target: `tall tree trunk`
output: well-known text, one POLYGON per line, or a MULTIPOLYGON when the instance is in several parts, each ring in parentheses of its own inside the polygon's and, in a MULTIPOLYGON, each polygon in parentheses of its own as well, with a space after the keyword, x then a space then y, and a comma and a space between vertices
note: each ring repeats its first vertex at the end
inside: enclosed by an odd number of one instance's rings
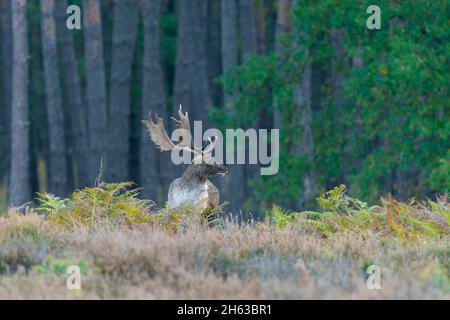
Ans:
POLYGON ((213 81, 222 74, 221 53, 221 0, 208 1, 208 35, 207 42, 208 64, 208 81, 210 86, 212 99, 215 106, 221 106, 223 101, 222 91, 220 86, 213 81))
POLYGON ((130 115, 130 92, 131 70, 134 48, 137 30, 137 7, 138 3, 134 0, 115 0, 114 11, 114 21, 112 47, 112 58, 110 88, 109 128, 108 133, 110 142, 108 144, 107 179, 112 182, 124 181, 129 179, 129 157, 130 115))
MULTIPOLYGON (((292 121, 300 127, 300 136, 295 138, 292 147, 293 153, 297 156, 306 159, 310 165, 310 169, 302 175, 301 179, 303 186, 303 191, 297 200, 289 205, 301 208, 310 205, 317 191, 316 180, 314 169, 314 140, 311 127, 312 121, 312 63, 308 62, 304 67, 299 83, 295 85, 293 93, 294 109, 292 121)), ((283 61, 287 54, 286 49, 282 42, 282 37, 292 31, 290 17, 292 10, 292 0, 278 0, 276 31, 276 42, 275 47, 281 61, 283 61)), ((283 120, 287 120, 285 115, 280 109, 276 100, 274 102, 274 124, 276 128, 283 128, 283 120)), ((302 50, 308 59, 309 50, 294 41, 292 49, 297 50, 302 50)))
POLYGON ((58 0, 55 2, 57 13, 57 26, 61 61, 61 65, 63 69, 64 89, 69 109, 70 121, 71 128, 70 135, 74 145, 74 157, 76 165, 76 185, 80 188, 86 187, 92 182, 89 178, 89 172, 88 137, 86 111, 88 109, 84 106, 83 97, 77 65, 73 35, 73 31, 68 29, 66 25, 67 14, 66 16, 67 0, 58 0))
POLYGON ((313 118, 312 110, 311 106, 312 102, 312 79, 311 62, 308 62, 304 67, 300 82, 294 90, 294 101, 296 109, 295 113, 298 117, 301 131, 301 138, 295 140, 293 148, 296 155, 300 157, 304 157, 307 161, 309 165, 308 171, 303 174, 302 178, 303 190, 303 194, 300 195, 298 204, 299 208, 307 207, 308 208, 312 208, 317 190, 316 179, 314 168, 314 139, 311 126, 313 118))
MULTIPOLYGON (((238 62, 237 38, 237 2, 234 0, 221 0, 221 32, 222 54, 222 59, 223 73, 225 73, 229 67, 237 66, 238 62)), ((235 98, 235 94, 231 93, 224 92, 224 97, 225 105, 231 101, 235 98)))
MULTIPOLYGON (((346 49, 344 43, 345 30, 333 28, 330 31, 330 41, 332 49, 331 74, 331 96, 333 103, 334 113, 334 125, 337 129, 334 131, 345 129, 345 122, 344 124, 340 115, 342 114, 344 105, 344 69, 347 68, 346 49)), ((341 159, 336 159, 341 161, 341 170, 339 178, 339 183, 348 184, 348 175, 352 165, 350 161, 346 161, 345 156, 345 144, 341 145, 340 155, 341 159)))
MULTIPOLYGON (((241 61, 245 62, 251 54, 258 54, 258 38, 256 26, 256 15, 253 0, 239 0, 239 23, 241 46, 241 61)), ((241 177, 241 182, 244 186, 244 199, 250 198, 255 194, 249 189, 248 185, 249 181, 258 177, 258 166, 256 165, 246 164, 248 165, 241 166, 240 172, 236 175, 241 177)), ((260 125, 259 121, 254 121, 252 128, 259 129, 260 125)), ((261 107, 261 115, 265 110, 266 106, 261 107)), ((248 144, 246 147, 246 153, 250 152, 248 144)))
POLYGON ((9 184, 9 205, 12 207, 19 206, 31 200, 31 195, 29 161, 29 128, 28 115, 29 111, 28 98, 28 60, 29 56, 28 39, 28 26, 26 14, 27 0, 16 0, 12 2, 12 25, 13 53, 12 78, 12 99, 11 154, 11 174, 9 184))
POLYGON ((185 105, 185 109, 190 111, 191 119, 202 120, 205 128, 209 125, 208 112, 212 104, 208 81, 206 46, 207 34, 207 2, 200 0, 195 0, 191 1, 181 1, 180 4, 178 38, 175 82, 174 99, 174 110, 175 112, 180 104, 185 105), (182 76, 187 72, 187 77, 182 76))
MULTIPOLYGON (((199 0, 191 1, 179 1, 179 17, 175 79, 174 90, 173 109, 174 115, 180 104, 183 105, 184 110, 189 112, 190 120, 202 120, 204 130, 210 126, 210 121, 208 116, 209 110, 212 104, 208 81, 207 60, 206 48, 207 30, 207 1, 199 0)), ((174 169, 172 177, 175 177, 181 174, 181 165, 174 169)))
POLYGON ((2 44, 2 49, 0 53, 2 57, 1 62, 2 60, 1 68, 2 72, 1 77, 2 89, 1 87, 2 96, 0 114, 0 140, 0 154, 4 155, 0 158, 0 183, 7 174, 10 158, 10 132, 11 128, 10 124, 11 114, 11 106, 12 58, 11 9, 11 0, 0 0, 1 26, 0 25, 1 35, 0 40, 2 44))
MULTIPOLYGON (((235 66, 238 64, 238 56, 237 43, 238 35, 237 31, 238 17, 238 13, 237 2, 234 0, 221 0, 221 32, 222 54, 222 60, 223 72, 226 72, 227 68, 235 66)), ((230 201, 230 208, 232 212, 237 213, 241 209, 245 199, 245 193, 244 168, 242 165, 235 164, 233 165, 228 165, 229 173, 227 177, 225 177, 225 200, 230 201)), ((226 105, 235 98, 235 94, 226 92, 224 92, 224 99, 226 105)))
MULTIPOLYGON (((312 129, 312 122, 313 118, 312 107, 312 62, 308 61, 304 66, 300 81, 294 88, 293 99, 295 105, 294 116, 296 118, 294 121, 299 123, 301 132, 300 138, 294 140, 293 151, 298 157, 306 159, 309 165, 308 169, 301 178, 303 186, 303 192, 296 203, 299 208, 312 208, 314 203, 317 190, 317 185, 314 164, 314 139, 312 129)), ((302 44, 294 43, 294 49, 303 49, 306 60, 309 60, 310 53, 309 48, 302 47, 302 44)), ((280 14, 279 21, 289 19, 286 12, 287 8, 279 8, 278 13, 280 14)), ((294 5, 298 5, 298 0, 294 0, 294 5)), ((283 4, 279 4, 288 6, 291 4, 283 4)), ((284 27, 279 24, 279 28, 284 27)), ((285 25, 285 23, 280 23, 285 25)))
POLYGON ((332 74, 333 97, 335 106, 341 108, 344 102, 344 98, 343 94, 344 90, 344 75, 342 71, 342 66, 344 63, 346 49, 343 40, 344 42, 345 31, 341 29, 332 29, 330 32, 331 40, 331 44, 333 51, 332 74))
POLYGON ((88 180, 93 183, 100 172, 101 165, 106 159, 107 123, 107 100, 105 78, 105 73, 102 38, 102 27, 100 7, 100 0, 84 0, 84 33, 86 68, 87 87, 88 121, 89 147, 89 171, 88 180))
MULTIPOLYGON (((166 108, 163 73, 160 62, 160 28, 159 24, 160 16, 160 0, 144 0, 143 6, 144 24, 144 45, 143 70, 142 119, 146 119, 149 111, 151 111, 166 119, 166 108)), ((147 132, 142 128, 140 164, 141 175, 141 183, 143 187, 142 196, 149 199, 153 199, 162 202, 167 200, 167 190, 171 177, 168 173, 172 170, 170 160, 170 155, 165 155, 158 151, 150 139, 147 132)))
MULTIPOLYGON (((285 35, 292 31, 290 21, 290 12, 292 4, 292 0, 278 0, 277 7, 275 34, 275 52, 277 55, 280 67, 282 63, 287 60, 288 57, 291 53, 290 48, 286 48, 282 40, 285 35)), ((278 96, 274 95, 273 100, 273 127, 279 129, 283 135, 286 129, 285 123, 293 120, 289 118, 289 113, 284 107, 282 100, 280 100, 278 96)), ((294 199, 280 203, 284 206, 294 206, 296 201, 294 199)), ((283 148, 282 152, 286 152, 288 148, 283 148)))
MULTIPOLYGON (((288 53, 285 47, 282 42, 282 37, 291 31, 290 18, 290 13, 292 5, 292 0, 278 0, 277 14, 276 33, 276 40, 275 49, 277 54, 281 60, 285 60, 284 59, 288 53)), ((273 113, 274 121, 274 127, 282 129, 283 125, 283 115, 281 110, 281 106, 278 105, 278 101, 274 100, 274 109, 273 113)))
POLYGON ((48 191, 59 196, 65 196, 68 190, 67 181, 66 154, 65 138, 64 117, 62 108, 58 58, 57 49, 56 31, 55 10, 55 0, 40 0, 41 10, 41 21, 42 43, 44 67, 44 72, 46 93, 47 118, 49 141, 49 162, 47 166, 48 180, 48 191))
POLYGON ((239 19, 240 33, 242 49, 242 60, 245 60, 251 54, 256 54, 258 50, 257 39, 256 21, 255 14, 255 10, 253 6, 253 0, 239 0, 239 19))

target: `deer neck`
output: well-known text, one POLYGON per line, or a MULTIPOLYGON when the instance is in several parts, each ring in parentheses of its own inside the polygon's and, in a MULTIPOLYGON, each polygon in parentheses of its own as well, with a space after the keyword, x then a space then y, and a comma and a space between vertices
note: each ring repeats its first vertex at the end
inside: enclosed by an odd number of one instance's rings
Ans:
POLYGON ((204 184, 208 180, 208 176, 204 174, 201 173, 199 169, 192 165, 189 165, 184 173, 183 172, 182 178, 186 183, 197 184, 204 184))

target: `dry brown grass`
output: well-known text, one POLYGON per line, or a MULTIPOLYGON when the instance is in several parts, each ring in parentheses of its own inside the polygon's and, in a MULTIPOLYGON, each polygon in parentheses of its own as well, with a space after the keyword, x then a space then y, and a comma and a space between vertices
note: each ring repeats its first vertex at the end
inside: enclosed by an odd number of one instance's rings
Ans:
POLYGON ((301 222, 289 224, 284 229, 266 222, 240 225, 229 222, 215 228, 192 225, 179 232, 169 232, 148 224, 142 224, 132 227, 124 225, 104 225, 94 228, 63 229, 33 213, 25 215, 12 212, 0 218, 0 299, 331 299, 379 298, 396 299, 450 299, 450 248, 448 235, 409 243, 380 241, 376 238, 364 238, 350 233, 326 237, 301 222), (71 264, 79 264, 82 270, 81 290, 67 290, 65 268, 71 264), (371 264, 380 265, 382 273, 382 288, 378 290, 367 290, 365 269, 371 264))

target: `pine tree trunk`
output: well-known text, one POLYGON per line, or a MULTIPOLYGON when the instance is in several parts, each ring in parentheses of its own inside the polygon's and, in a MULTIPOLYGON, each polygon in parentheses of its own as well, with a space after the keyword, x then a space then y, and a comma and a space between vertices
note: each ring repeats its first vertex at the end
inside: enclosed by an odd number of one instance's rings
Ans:
POLYGON ((214 106, 218 106, 222 105, 223 101, 222 89, 220 85, 213 82, 222 74, 221 53, 221 0, 208 1, 208 37, 207 42, 208 64, 208 81, 210 86, 212 99, 214 106))
POLYGON ((131 70, 135 42, 137 30, 137 2, 134 0, 116 0, 114 3, 114 21, 112 47, 112 59, 110 89, 109 128, 108 132, 109 138, 108 148, 107 175, 107 180, 111 182, 117 182, 129 180, 129 157, 130 115, 130 92, 131 70))
MULTIPOLYGON (((160 0, 144 0, 143 6, 144 26, 144 45, 143 70, 142 119, 147 119, 149 111, 165 119, 167 119, 163 73, 160 61, 160 28, 159 24, 160 12, 160 0)), ((171 177, 170 173, 173 165, 170 161, 170 154, 164 154, 159 151, 150 139, 146 130, 142 127, 140 155, 141 184, 143 188, 142 195, 145 198, 155 200, 161 203, 167 200, 167 192, 171 177)))
MULTIPOLYGON (((294 89, 294 98, 295 110, 294 115, 298 117, 298 121, 300 125, 301 135, 300 139, 295 139, 293 146, 293 151, 298 157, 306 159, 309 166, 308 170, 303 175, 301 178, 303 187, 303 192, 299 197, 297 204, 299 208, 313 208, 317 191, 317 186, 314 162, 314 139, 312 129, 312 122, 313 118, 312 107, 312 62, 307 62, 304 66, 299 84, 294 89)), ((310 52, 308 48, 303 48, 306 60, 309 59, 310 52)), ((302 44, 294 43, 294 48, 302 50, 302 44)), ((297 5, 298 0, 294 0, 294 4, 297 5)))
MULTIPOLYGON (((183 106, 183 110, 188 111, 191 122, 201 120, 204 130, 210 127, 211 123, 208 116, 212 103, 208 81, 207 58, 206 48, 207 32, 207 1, 199 0, 191 1, 180 1, 178 10, 179 14, 176 66, 175 74, 174 95, 172 111, 175 115, 180 104, 183 106)), ((176 166, 171 172, 171 177, 174 178, 180 176, 185 166, 176 166)))
POLYGON ((211 96, 209 90, 207 66, 206 41, 207 37, 207 2, 200 0, 194 0, 192 1, 181 1, 179 11, 180 19, 179 23, 176 68, 174 95, 174 112, 181 103, 186 111, 190 111, 191 120, 204 120, 204 127, 207 127, 209 123, 207 115, 209 109, 212 105, 211 96))
POLYGON ((20 206, 31 200, 31 195, 29 162, 30 158, 29 153, 29 123, 28 116, 29 112, 28 97, 28 61, 29 57, 28 38, 28 26, 26 14, 27 0, 16 0, 12 2, 12 28, 13 50, 12 79, 12 105, 11 148, 11 174, 9 184, 9 206, 13 207, 20 206))
MULTIPOLYGON (((253 0, 239 0, 239 22, 241 46, 241 61, 245 62, 251 54, 258 54, 258 36, 256 26, 256 15, 253 0)), ((246 164, 238 166, 237 173, 235 174, 237 181, 232 182, 233 185, 237 185, 242 184, 244 187, 244 200, 252 198, 254 196, 254 192, 248 188, 248 183, 252 180, 258 178, 258 170, 259 166, 257 165, 246 164)), ((252 128, 259 129, 261 123, 254 121, 252 128)), ((249 146, 246 144, 246 155, 249 151, 249 146)), ((264 106, 262 106, 261 111, 264 112, 264 106)))
POLYGON ((313 118, 312 110, 311 106, 312 102, 312 78, 311 63, 307 63, 304 67, 300 82, 294 90, 294 101, 296 108, 295 114, 298 116, 298 120, 300 124, 301 135, 301 139, 296 139, 293 148, 296 155, 300 157, 305 158, 310 166, 307 172, 302 175, 303 193, 300 195, 298 204, 299 208, 312 208, 317 191, 316 178, 314 170, 314 139, 311 126, 313 118))
POLYGON ((257 39, 256 21, 255 16, 255 11, 253 5, 253 0, 239 0, 239 17, 240 33, 242 48, 242 57, 244 61, 251 54, 256 54, 258 50, 257 39))
POLYGON ((11 120, 11 93, 12 71, 12 59, 11 8, 11 4, 10 0, 0 0, 0 9, 1 15, 0 19, 1 25, 0 25, 2 49, 0 53, 2 58, 1 61, 1 86, 1 92, 2 99, 0 102, 0 154, 3 154, 0 158, 0 183, 7 176, 10 159, 10 132, 11 128, 10 124, 11 120))
MULTIPOLYGON (((222 60, 223 72, 225 73, 228 67, 232 67, 237 65, 238 61, 237 38, 238 39, 237 27, 238 21, 238 13, 237 2, 233 0, 221 0, 221 24, 222 60)), ((243 165, 233 164, 235 165, 228 164, 229 173, 225 178, 225 195, 224 199, 230 203, 230 208, 232 212, 237 213, 242 207, 244 202, 245 192, 244 169, 243 165)), ((233 100, 236 94, 224 92, 224 100, 226 104, 233 100)))
POLYGON ((88 138, 86 113, 87 109, 84 105, 79 73, 78 72, 73 35, 73 31, 68 29, 66 25, 67 13, 66 15, 67 0, 56 0, 58 37, 60 45, 60 49, 61 65, 63 69, 63 81, 65 94, 68 103, 71 129, 69 134, 74 145, 74 157, 76 165, 76 184, 80 189, 87 186, 93 182, 88 179, 89 175, 89 171, 88 138))
POLYGON ((333 97, 335 106, 338 108, 341 108, 344 102, 344 98, 343 94, 344 90, 344 76, 340 66, 344 63, 345 53, 344 36, 345 34, 343 30, 339 29, 333 29, 330 31, 331 41, 331 45, 333 50, 332 75, 333 97))
MULTIPOLYGON (((291 8, 291 0, 278 0, 277 14, 276 33, 276 40, 275 49, 277 54, 281 60, 285 60, 284 59, 288 53, 281 40, 284 35, 291 31, 290 21, 289 16, 291 8)), ((274 121, 274 128, 282 128, 283 124, 283 115, 281 111, 281 107, 278 103, 278 101, 274 100, 274 109, 273 113, 274 121)))
POLYGON ((91 184, 94 183, 96 178, 102 173, 103 163, 106 159, 107 123, 107 100, 105 78, 105 71, 102 38, 102 24, 99 0, 84 0, 84 6, 83 10, 84 18, 84 33, 86 68, 87 92, 86 92, 88 108, 88 124, 89 146, 89 173, 88 178, 91 184))
MULTIPOLYGON (((237 4, 235 0, 221 0, 221 25, 222 59, 223 72, 224 74, 229 67, 237 66, 238 62, 237 39, 237 4)), ((230 93, 224 92, 224 96, 225 104, 226 104, 235 98, 235 94, 230 94, 230 93)))
POLYGON ((58 196, 65 196, 68 190, 67 181, 66 154, 65 138, 64 117, 62 108, 58 58, 57 49, 55 11, 55 0, 40 0, 41 10, 41 23, 42 43, 44 66, 44 73, 46 93, 47 118, 49 141, 49 154, 47 167, 48 179, 48 188, 49 192, 58 196))

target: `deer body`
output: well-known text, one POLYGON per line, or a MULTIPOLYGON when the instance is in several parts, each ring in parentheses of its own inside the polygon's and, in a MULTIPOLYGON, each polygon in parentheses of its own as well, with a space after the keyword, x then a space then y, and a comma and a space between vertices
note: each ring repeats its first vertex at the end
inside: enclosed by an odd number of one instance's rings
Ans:
POLYGON ((176 208, 185 205, 192 205, 198 210, 202 212, 217 207, 220 202, 219 190, 207 179, 218 174, 223 176, 227 173, 227 169, 225 165, 216 163, 211 154, 214 149, 216 141, 209 140, 209 144, 205 149, 192 147, 192 137, 190 130, 189 119, 187 113, 183 113, 180 105, 179 114, 180 120, 172 119, 176 121, 179 129, 185 130, 187 139, 181 141, 176 144, 169 139, 164 127, 163 119, 156 117, 157 121, 154 124, 150 113, 148 121, 143 121, 149 132, 151 139, 161 151, 180 150, 193 153, 196 156, 181 177, 176 179, 170 184, 168 198, 168 204, 169 208, 176 208))
POLYGON ((171 184, 169 189, 168 204, 169 208, 175 208, 186 205, 191 205, 200 210, 201 212, 218 206, 220 202, 218 189, 208 180, 205 182, 197 182, 193 183, 185 180, 181 177, 174 180, 171 184))

